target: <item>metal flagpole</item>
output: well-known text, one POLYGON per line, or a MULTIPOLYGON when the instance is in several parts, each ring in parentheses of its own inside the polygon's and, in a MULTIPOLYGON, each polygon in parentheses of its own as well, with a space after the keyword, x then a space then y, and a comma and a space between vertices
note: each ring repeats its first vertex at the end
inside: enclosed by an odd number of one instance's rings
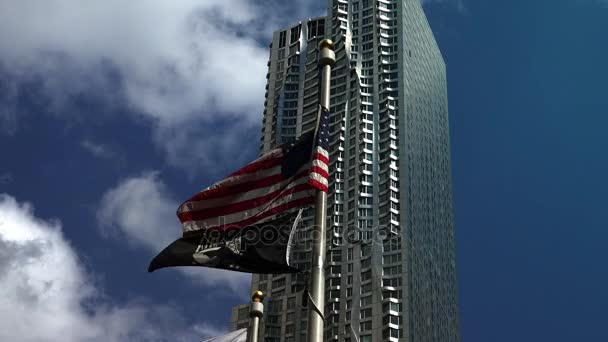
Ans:
MULTIPOLYGON (((316 209, 313 231, 313 239, 310 294, 310 302, 308 320, 308 342, 323 342, 324 319, 325 295, 325 282, 324 267, 326 252, 326 228, 327 206, 327 193, 319 190, 317 192, 315 205, 316 209)), ((330 104, 331 71, 336 60, 333 42, 328 39, 323 39, 319 45, 319 66, 322 72, 322 77, 320 90, 321 94, 321 98, 320 105, 329 110, 330 104)))
POLYGON ((259 330, 260 320, 263 316, 264 306, 262 302, 264 298, 264 294, 260 291, 255 291, 252 296, 252 302, 250 308, 250 324, 248 336, 248 342, 258 342, 259 338, 259 330))

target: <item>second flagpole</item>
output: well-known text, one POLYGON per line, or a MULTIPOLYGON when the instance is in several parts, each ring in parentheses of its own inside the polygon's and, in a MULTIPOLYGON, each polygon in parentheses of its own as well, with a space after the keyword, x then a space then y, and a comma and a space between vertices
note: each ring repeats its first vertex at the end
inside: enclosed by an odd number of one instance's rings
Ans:
MULTIPOLYGON (((310 292, 311 302, 309 306, 308 325, 308 342, 323 342, 324 318, 325 296, 325 279, 324 268, 326 252, 326 232, 327 210, 327 192, 317 190, 315 209, 316 208, 313 231, 313 239, 310 292)), ((330 105, 331 72, 336 60, 333 42, 328 39, 323 39, 319 45, 319 64, 322 74, 320 90, 321 96, 320 103, 322 107, 329 109, 330 105)))
POLYGON ((264 313, 264 306, 262 302, 264 298, 264 294, 260 291, 255 291, 252 296, 252 301, 250 305, 250 325, 248 333, 248 342, 259 342, 259 325, 264 313))

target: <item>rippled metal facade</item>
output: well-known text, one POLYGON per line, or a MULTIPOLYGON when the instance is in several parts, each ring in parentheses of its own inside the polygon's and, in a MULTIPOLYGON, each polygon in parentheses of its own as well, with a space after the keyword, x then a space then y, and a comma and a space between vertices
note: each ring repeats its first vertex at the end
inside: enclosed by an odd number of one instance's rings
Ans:
MULTIPOLYGON (((316 46, 321 38, 328 37, 336 43, 337 62, 332 75, 332 131, 327 264, 326 271, 326 341, 361 341, 460 342, 451 182, 446 73, 445 64, 423 11, 418 0, 330 0, 328 17, 310 20, 274 34, 271 49, 261 151, 266 151, 277 144, 294 140, 301 134, 314 128, 318 103, 318 78, 316 46)), ((252 289, 266 291, 270 296, 263 332, 265 341, 305 341, 307 313, 302 306, 302 292, 308 281, 306 274, 273 277, 254 274, 252 289)), ((293 259, 300 268, 309 269, 310 247, 308 226, 312 220, 312 212, 307 212, 293 259)))

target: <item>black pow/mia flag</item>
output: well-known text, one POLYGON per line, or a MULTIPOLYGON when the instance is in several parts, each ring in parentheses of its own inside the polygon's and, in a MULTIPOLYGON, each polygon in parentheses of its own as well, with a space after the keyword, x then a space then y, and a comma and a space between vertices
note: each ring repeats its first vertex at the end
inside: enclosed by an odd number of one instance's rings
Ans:
POLYGON ((302 210, 280 216, 273 220, 237 229, 227 230, 212 229, 193 232, 174 242, 153 259, 147 271, 152 272, 162 268, 184 266, 201 266, 250 273, 273 274, 300 272, 289 264, 290 249, 295 235, 295 230, 301 217, 302 210))

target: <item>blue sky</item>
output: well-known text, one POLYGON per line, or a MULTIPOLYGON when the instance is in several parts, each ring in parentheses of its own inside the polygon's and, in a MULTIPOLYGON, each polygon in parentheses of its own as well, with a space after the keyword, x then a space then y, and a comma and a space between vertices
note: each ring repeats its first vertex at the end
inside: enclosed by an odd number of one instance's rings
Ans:
MULTIPOLYGON (((106 1, 83 5, 76 0, 14 1, 0 2, 0 195, 0 333, 0 340, 29 341, 70 336, 75 341, 193 340, 227 330, 231 306, 248 300, 248 276, 207 270, 167 270, 150 275, 145 271, 152 256, 180 234, 174 212, 179 202, 257 155, 268 45, 271 31, 302 18, 323 14, 325 1, 310 0, 297 2, 232 0, 179 1, 179 5, 161 1, 106 1)), ((608 2, 600 0, 546 0, 528 1, 426 0, 425 9, 447 63, 462 335, 465 341, 608 341, 605 325, 608 281, 606 262, 608 175, 607 140, 604 128, 608 125, 608 2)))

